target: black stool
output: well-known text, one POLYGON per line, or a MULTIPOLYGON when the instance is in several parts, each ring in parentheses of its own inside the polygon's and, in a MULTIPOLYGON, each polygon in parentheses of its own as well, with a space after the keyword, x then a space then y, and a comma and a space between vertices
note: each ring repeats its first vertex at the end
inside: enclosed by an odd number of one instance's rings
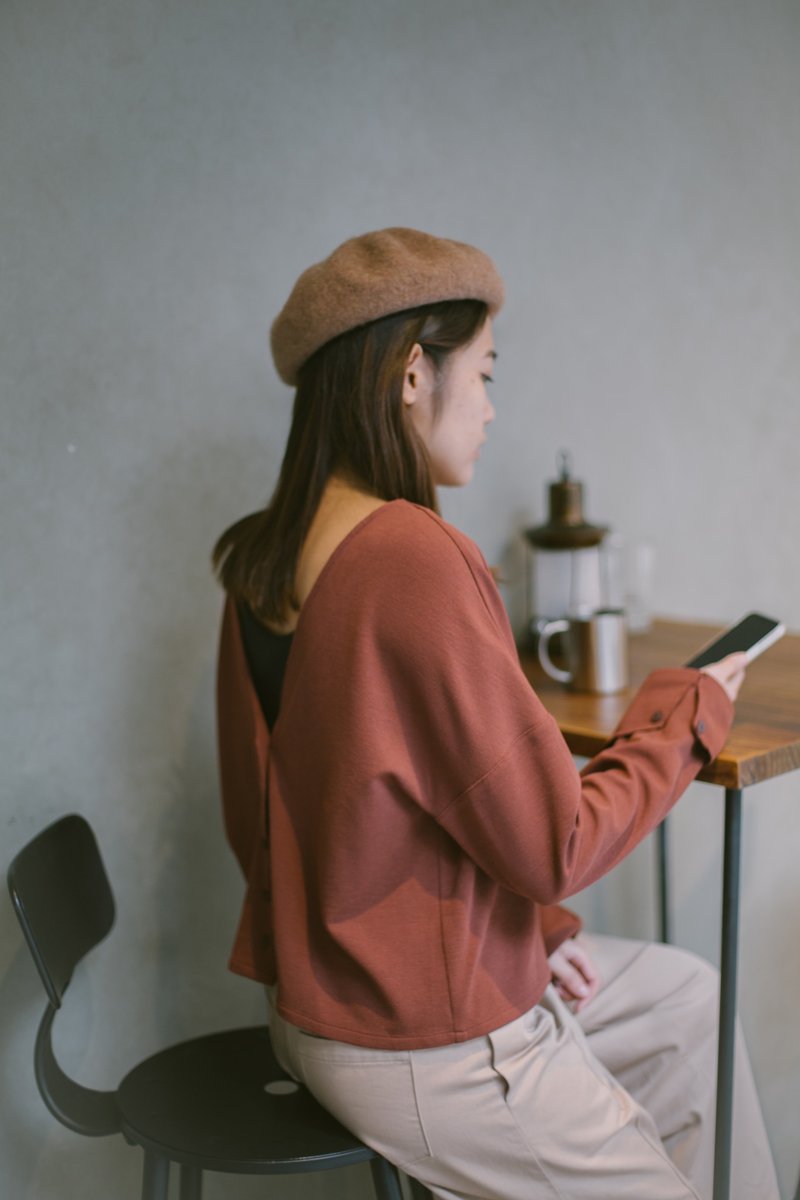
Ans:
POLYGON ((315 1101, 307 1090, 286 1077, 275 1060, 266 1026, 217 1033, 184 1042, 151 1056, 128 1073, 115 1092, 85 1088, 65 1075, 54 1058, 51 1028, 76 964, 112 929, 115 913, 114 899, 93 832, 84 818, 70 814, 48 827, 19 852, 8 870, 8 883, 17 916, 48 995, 48 1005, 38 1031, 35 1049, 35 1079, 47 1107, 68 1128, 91 1137, 119 1133, 144 1150, 142 1200, 166 1200, 171 1162, 180 1165, 180 1200, 200 1200, 203 1170, 253 1175, 313 1172, 369 1161, 378 1200, 402 1200, 397 1170, 353 1136, 315 1101))

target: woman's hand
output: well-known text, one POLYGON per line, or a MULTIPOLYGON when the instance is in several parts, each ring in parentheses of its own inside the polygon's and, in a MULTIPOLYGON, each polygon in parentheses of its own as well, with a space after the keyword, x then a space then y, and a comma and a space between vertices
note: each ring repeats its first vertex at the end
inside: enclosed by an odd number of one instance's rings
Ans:
POLYGON ((737 652, 699 669, 703 672, 711 675, 722 687, 732 702, 736 700, 739 690, 744 679, 748 661, 745 652, 737 652))
POLYGON ((574 939, 568 939, 549 956, 548 961, 551 970, 553 982, 561 998, 568 1003, 574 1002, 573 1012, 580 1012, 598 992, 600 985, 600 979, 588 954, 582 945, 574 939))

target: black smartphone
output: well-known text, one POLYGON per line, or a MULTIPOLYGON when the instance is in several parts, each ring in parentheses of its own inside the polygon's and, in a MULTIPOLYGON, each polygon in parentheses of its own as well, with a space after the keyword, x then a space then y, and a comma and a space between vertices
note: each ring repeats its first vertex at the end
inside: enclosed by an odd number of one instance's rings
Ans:
POLYGON ((786 633, 783 623, 759 613, 750 613, 716 637, 688 662, 685 666, 697 668, 716 662, 730 654, 739 651, 745 651, 749 663, 786 633))

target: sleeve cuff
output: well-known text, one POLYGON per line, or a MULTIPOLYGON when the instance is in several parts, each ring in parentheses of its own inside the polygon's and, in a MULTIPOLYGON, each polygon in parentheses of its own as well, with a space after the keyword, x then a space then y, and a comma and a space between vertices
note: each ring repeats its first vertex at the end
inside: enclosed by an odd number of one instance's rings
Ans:
POLYGON ((735 707, 720 683, 710 675, 697 670, 697 699, 694 726, 695 735, 706 751, 709 762, 713 761, 723 749, 733 721, 735 707))
POLYGON ((545 950, 548 957, 565 941, 579 933, 583 926, 583 922, 579 916, 570 910, 560 905, 547 905, 540 908, 543 935, 545 944, 545 950))
POLYGON ((693 668, 671 668, 654 671, 645 681, 621 719, 610 741, 665 728, 690 691, 694 693, 695 702, 691 709, 689 727, 708 762, 716 758, 724 746, 733 719, 734 707, 721 685, 712 677, 693 668))

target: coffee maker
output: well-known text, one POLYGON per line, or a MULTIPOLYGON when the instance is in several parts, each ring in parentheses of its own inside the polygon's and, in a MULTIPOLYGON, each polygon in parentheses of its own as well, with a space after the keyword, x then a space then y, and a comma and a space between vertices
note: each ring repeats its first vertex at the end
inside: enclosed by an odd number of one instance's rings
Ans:
POLYGON ((604 577, 606 565, 602 551, 608 528, 585 520, 583 509, 583 483, 571 477, 570 455, 564 450, 558 456, 559 477, 548 487, 548 517, 546 523, 526 530, 525 535, 532 553, 527 573, 529 640, 535 645, 540 631, 548 621, 568 616, 587 616, 608 604, 608 582, 604 577))

